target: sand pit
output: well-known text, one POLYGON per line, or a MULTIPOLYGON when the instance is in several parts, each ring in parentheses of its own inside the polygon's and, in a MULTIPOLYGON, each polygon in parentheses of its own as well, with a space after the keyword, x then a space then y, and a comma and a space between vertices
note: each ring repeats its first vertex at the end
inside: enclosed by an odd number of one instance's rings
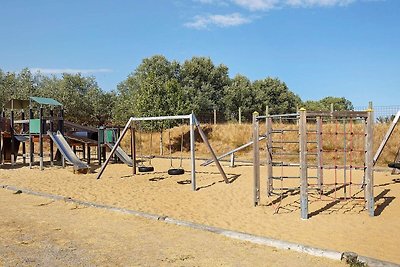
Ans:
MULTIPOLYGON (((25 167, 0 171, 0 185, 11 185, 36 191, 60 195, 73 198, 163 215, 183 220, 299 243, 311 246, 339 251, 352 251, 366 256, 388 261, 400 263, 400 255, 397 250, 400 245, 400 203, 397 198, 400 193, 400 177, 390 175, 390 173, 375 173, 376 217, 368 217, 360 201, 354 201, 334 203, 310 198, 313 202, 309 205, 309 211, 313 216, 308 220, 300 220, 299 196, 295 194, 284 199, 278 214, 274 214, 276 206, 263 194, 261 200, 262 205, 254 208, 252 198, 253 186, 251 165, 244 165, 234 168, 224 167, 232 183, 228 185, 224 183, 215 166, 202 167, 197 165, 197 181, 199 190, 195 192, 191 191, 190 172, 182 176, 169 176, 166 172, 170 162, 165 159, 153 159, 156 172, 132 176, 130 167, 120 164, 109 164, 101 180, 95 180, 96 174, 74 175, 71 167, 64 169, 59 167, 47 168, 43 171, 25 167)), ((185 170, 189 170, 189 161, 184 161, 185 170)), ((262 189, 265 193, 265 180, 262 189)))

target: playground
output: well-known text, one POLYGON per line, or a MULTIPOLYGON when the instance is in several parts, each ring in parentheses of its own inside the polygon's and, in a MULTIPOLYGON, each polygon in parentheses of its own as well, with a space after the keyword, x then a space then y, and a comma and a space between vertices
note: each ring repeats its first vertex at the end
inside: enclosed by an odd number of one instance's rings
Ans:
MULTIPOLYGON (((45 118, 40 107, 39 120, 44 122, 35 131, 32 123, 22 118, 19 122, 29 124, 30 132, 24 131, 24 126, 19 128, 32 142, 39 141, 39 147, 30 147, 30 156, 27 148, 19 150, 11 149, 12 153, 2 153, 5 160, 1 167, 0 185, 9 193, 23 193, 11 195, 15 200, 28 194, 39 195, 44 206, 51 207, 59 201, 76 201, 72 209, 86 209, 91 206, 107 210, 120 209, 156 215, 163 220, 167 218, 305 245, 310 247, 342 252, 349 251, 368 257, 391 262, 400 263, 400 258, 397 249, 400 245, 397 235, 400 223, 400 177, 396 172, 396 158, 387 168, 387 163, 373 169, 381 154, 386 158, 387 147, 393 146, 393 136, 399 135, 395 128, 397 122, 386 127, 380 145, 373 141, 373 121, 371 111, 348 113, 312 114, 307 118, 304 111, 294 115, 272 116, 255 114, 253 124, 245 126, 248 142, 221 148, 212 137, 217 135, 210 126, 205 127, 199 124, 194 114, 164 117, 131 118, 125 125, 118 127, 102 127, 95 129, 62 121, 62 108, 55 128, 51 119, 45 118), (179 121, 176 125, 163 125, 161 135, 159 129, 155 129, 157 121, 179 121), (318 119, 323 117, 325 125, 318 131, 318 119), (286 122, 289 117, 294 117, 299 123, 286 122), (35 154, 39 154, 39 161, 29 161, 35 154), (51 149, 53 143, 61 155, 56 157, 57 152, 51 149), (96 132, 97 139, 91 139, 90 132, 96 132), (310 127, 301 129, 304 122, 310 127), (226 160, 222 162, 220 155, 226 156, 226 160), (306 178, 310 178, 310 182, 301 183, 306 178), (314 157, 305 162, 305 156, 314 157), (278 135, 278 139, 273 139, 272 134, 278 135), (74 132, 67 127, 80 130, 74 132), (304 134, 312 136, 304 139, 304 134)), ((85 217, 79 217, 75 223, 82 221, 85 217)))

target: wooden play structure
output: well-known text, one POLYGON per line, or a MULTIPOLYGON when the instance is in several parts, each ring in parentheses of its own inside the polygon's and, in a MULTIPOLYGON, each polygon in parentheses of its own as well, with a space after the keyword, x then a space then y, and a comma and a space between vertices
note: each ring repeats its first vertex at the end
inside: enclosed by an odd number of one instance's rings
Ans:
POLYGON ((374 216, 374 188, 373 169, 374 165, 373 148, 373 132, 374 118, 372 109, 363 111, 308 112, 303 108, 297 113, 291 114, 269 115, 260 116, 257 112, 253 114, 253 166, 254 188, 254 206, 260 205, 260 165, 265 162, 266 174, 266 196, 282 199, 284 195, 297 190, 300 196, 300 204, 301 218, 306 220, 309 216, 308 208, 309 200, 309 192, 314 191, 320 195, 320 199, 326 198, 330 201, 337 201, 358 200, 365 203, 365 208, 370 216, 374 216), (265 137, 265 161, 261 162, 260 151, 260 137, 265 137), (286 180, 298 180, 297 187, 286 187, 282 186, 286 180), (326 182, 323 175, 328 171, 333 172, 333 181, 326 182), (333 162, 325 161, 324 155, 332 154, 333 162), (324 143, 328 134, 333 141, 329 145, 324 143), (359 192, 363 191, 364 197, 356 196, 355 192, 359 192), (260 136, 261 123, 266 131, 260 136), (357 162, 354 158, 361 159, 357 162), (292 168, 292 172, 287 171, 292 168))
POLYGON ((64 127, 63 108, 62 104, 55 100, 50 98, 38 97, 32 97, 28 100, 11 99, 4 107, 1 118, 1 139, 0 146, 1 154, 0 163, 3 164, 9 162, 13 167, 16 163, 20 145, 22 142, 22 155, 23 159, 22 163, 26 165, 26 159, 29 158, 29 166, 32 167, 35 163, 35 143, 39 144, 38 152, 40 169, 44 170, 44 143, 48 141, 49 147, 49 151, 50 165, 53 166, 57 153, 54 153, 54 145, 56 145, 62 165, 65 166, 65 160, 71 163, 74 167, 74 171, 83 172, 87 172, 89 166, 84 163, 77 157, 64 137, 64 127), (20 114, 21 120, 15 120, 15 113, 20 114), (26 120, 25 111, 29 109, 29 116, 26 120), (26 153, 26 144, 29 143, 29 153, 26 153), (45 107, 48 111, 48 116, 45 116, 45 107), (7 112, 10 118, 5 117, 7 112), (59 112, 55 116, 55 111, 59 112))
MULTIPOLYGON (((154 168, 151 164, 151 157, 146 165, 142 163, 139 165, 136 163, 138 162, 137 157, 136 132, 138 127, 136 123, 141 122, 164 121, 179 120, 184 120, 189 121, 190 131, 190 150, 191 172, 191 180, 192 190, 197 191, 196 182, 195 153, 195 128, 197 129, 200 136, 207 147, 221 175, 226 183, 230 183, 210 144, 205 134, 201 128, 196 116, 193 113, 188 115, 167 116, 153 117, 131 117, 126 124, 119 137, 113 145, 111 151, 102 167, 97 175, 97 179, 100 179, 104 171, 111 159, 117 151, 120 144, 126 134, 130 129, 131 135, 131 143, 130 141, 131 150, 132 174, 136 175, 138 167, 138 171, 143 172, 150 172, 154 170, 154 168)), ((168 172, 171 175, 179 175, 184 173, 181 162, 179 167, 177 168, 172 165, 172 158, 171 161, 171 166, 168 172)), ((183 144, 183 140, 181 138, 181 148, 183 144)), ((150 139, 150 145, 152 143, 150 139)))

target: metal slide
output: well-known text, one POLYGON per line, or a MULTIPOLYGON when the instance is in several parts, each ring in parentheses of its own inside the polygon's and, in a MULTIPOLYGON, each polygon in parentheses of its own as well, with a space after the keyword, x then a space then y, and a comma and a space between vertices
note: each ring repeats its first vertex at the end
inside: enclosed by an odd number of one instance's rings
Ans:
POLYGON ((80 172, 87 172, 89 168, 89 166, 80 160, 75 154, 68 143, 67 142, 64 137, 58 130, 56 134, 55 134, 49 131, 47 133, 51 138, 61 153, 68 162, 74 165, 74 170, 76 170, 80 172))
MULTIPOLYGON (((132 160, 120 146, 118 146, 115 152, 115 156, 116 154, 118 158, 130 167, 134 166, 133 165, 132 160)), ((112 150, 115 144, 114 142, 106 142, 107 146, 112 150)))

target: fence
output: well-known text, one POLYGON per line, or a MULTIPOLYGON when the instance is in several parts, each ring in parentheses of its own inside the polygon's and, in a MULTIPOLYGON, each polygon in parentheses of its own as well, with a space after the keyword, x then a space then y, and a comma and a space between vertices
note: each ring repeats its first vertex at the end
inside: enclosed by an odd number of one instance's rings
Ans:
MULTIPOLYGON (((396 114, 400 109, 400 105, 392 105, 388 106, 373 106, 374 114, 375 119, 377 123, 386 123, 391 122, 396 114)), ((368 108, 368 106, 356 106, 358 107, 354 107, 354 110, 360 111, 369 109, 368 108)))
MULTIPOLYGON (((240 108, 238 111, 231 114, 227 114, 221 111, 215 109, 205 112, 195 113, 200 123, 215 124, 225 123, 229 122, 234 123, 250 123, 252 120, 252 112, 243 112, 240 108)), ((396 114, 400 109, 400 105, 391 105, 389 106, 373 106, 375 121, 378 123, 387 123, 391 122, 396 114)), ((363 111, 367 110, 370 106, 366 105, 364 106, 358 106, 354 107, 354 111, 363 111)), ((262 111, 257 111, 261 114, 265 113, 262 111)))

